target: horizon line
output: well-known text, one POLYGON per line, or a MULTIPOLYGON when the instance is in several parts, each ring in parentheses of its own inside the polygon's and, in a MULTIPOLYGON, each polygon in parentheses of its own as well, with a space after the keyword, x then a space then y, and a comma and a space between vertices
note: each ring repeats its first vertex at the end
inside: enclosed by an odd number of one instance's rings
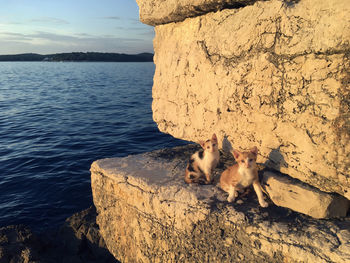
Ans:
POLYGON ((132 53, 128 53, 110 52, 92 51, 85 51, 87 52, 81 51, 73 51, 71 52, 60 52, 43 54, 39 53, 31 52, 20 53, 12 54, 0 54, 0 56, 7 56, 24 55, 30 55, 28 54, 35 55, 40 55, 44 56, 47 55, 62 54, 79 53, 92 53, 109 54, 115 54, 130 55, 147 54, 153 54, 154 56, 154 52, 146 52, 132 53))

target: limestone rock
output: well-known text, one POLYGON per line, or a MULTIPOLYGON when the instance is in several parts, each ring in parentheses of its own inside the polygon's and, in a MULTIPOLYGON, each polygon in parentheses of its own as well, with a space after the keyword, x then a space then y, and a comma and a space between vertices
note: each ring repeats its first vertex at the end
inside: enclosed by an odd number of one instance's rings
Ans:
MULTIPOLYGON (((335 192, 350 199, 350 85, 350 6, 348 0, 316 0, 282 1, 274 0, 260 2, 238 9, 226 9, 187 19, 181 22, 156 26, 154 43, 156 67, 153 90, 153 117, 161 131, 185 140, 196 141, 208 137, 215 131, 220 141, 220 148, 225 142, 235 148, 247 149, 255 145, 259 148, 262 161, 270 167, 307 183, 326 192, 335 192)), ((165 4, 173 1, 157 1, 165 4)))
MULTIPOLYGON (((226 203, 226 194, 215 185, 186 185, 183 180, 186 163, 190 156, 197 148, 193 145, 120 158, 112 158, 95 161, 91 167, 91 179, 93 198, 98 214, 97 221, 102 235, 110 252, 121 262, 277 262, 350 262, 349 235, 350 222, 349 218, 333 220, 317 220, 271 204, 268 208, 261 208, 254 192, 242 197, 238 197, 237 203, 226 203)), ((221 162, 215 172, 215 183, 226 166, 221 162)), ((233 160, 224 154, 221 158, 228 166, 233 160)))
POLYGON ((286 207, 298 212, 317 218, 345 217, 349 208, 350 201, 347 199, 339 195, 326 193, 319 190, 299 181, 294 180, 286 175, 280 175, 270 172, 264 172, 262 181, 264 188, 268 193, 270 198, 276 205, 286 207))
POLYGON ((259 0, 169 0, 165 1, 161 0, 136 0, 140 10, 140 19, 143 23, 148 24, 153 26, 173 22, 177 22, 182 21, 189 17, 193 17, 201 15, 210 12, 215 12, 222 9, 227 8, 239 8, 248 5, 252 4, 259 0))

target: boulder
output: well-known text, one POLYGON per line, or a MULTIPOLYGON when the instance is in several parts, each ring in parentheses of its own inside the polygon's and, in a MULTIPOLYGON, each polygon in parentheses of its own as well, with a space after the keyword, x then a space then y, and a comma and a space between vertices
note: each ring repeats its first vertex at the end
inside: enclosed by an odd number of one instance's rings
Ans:
POLYGON ((350 202, 349 200, 337 194, 331 194, 323 192, 316 188, 310 186, 297 180, 293 179, 286 175, 279 174, 267 171, 263 173, 262 180, 263 186, 269 197, 276 205, 289 208, 293 210, 310 216, 316 218, 345 217, 349 208, 350 202))
MULTIPOLYGON (((350 6, 347 0, 312 0, 286 1, 272 0, 259 2, 237 9, 225 9, 215 12, 204 13, 199 16, 187 18, 181 22, 171 23, 156 26, 154 44, 156 68, 153 89, 153 118, 162 132, 170 134, 177 138, 194 141, 210 137, 215 131, 220 141, 220 148, 226 143, 234 148, 248 149, 255 145, 259 148, 261 161, 266 163, 269 167, 300 180, 326 192, 335 192, 350 199, 350 91, 349 87, 350 73, 350 6)), ((174 1, 160 1, 152 1, 154 8, 161 5, 172 6, 174 1)), ((152 2, 139 0, 140 5, 152 2)))
POLYGON ((40 259, 41 245, 38 237, 27 227, 23 225, 13 225, 9 226, 0 228, 0 263, 23 263, 29 263, 42 262, 40 259))
POLYGON ((106 246, 104 240, 100 234, 98 225, 96 223, 96 210, 93 205, 89 208, 79 212, 66 219, 65 223, 60 227, 52 243, 55 244, 54 249, 47 254, 53 254, 53 255, 62 253, 62 262, 72 262, 93 263, 97 262, 106 263, 117 263, 119 262, 111 255, 106 246))
POLYGON ((99 229, 96 223, 96 211, 94 206, 75 214, 68 218, 63 226, 58 229, 46 229, 41 233, 34 233, 29 227, 22 225, 14 225, 0 228, 0 263, 64 263, 68 262, 81 263, 118 263, 118 261, 114 258, 106 248, 104 241, 99 233, 99 229))
POLYGON ((184 172, 188 158, 199 148, 194 145, 190 145, 120 158, 111 158, 95 161, 91 167, 91 183, 93 198, 97 211, 97 222, 108 249, 120 262, 338 262, 348 262, 350 258, 350 218, 327 220, 317 220, 271 204, 268 208, 261 208, 254 192, 238 197, 235 203, 226 202, 227 194, 217 187, 218 178, 225 166, 233 163, 233 156, 223 153, 220 163, 214 174, 214 185, 189 185, 184 182, 184 172))

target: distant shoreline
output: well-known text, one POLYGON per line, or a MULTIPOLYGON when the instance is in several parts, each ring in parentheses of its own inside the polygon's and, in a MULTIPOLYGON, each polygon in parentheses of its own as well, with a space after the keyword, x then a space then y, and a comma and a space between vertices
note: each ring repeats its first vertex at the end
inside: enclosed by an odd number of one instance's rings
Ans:
POLYGON ((153 54, 151 53, 130 54, 112 53, 90 52, 73 52, 69 53, 61 53, 44 55, 33 53, 20 54, 10 55, 0 55, 0 62, 153 62, 153 54))

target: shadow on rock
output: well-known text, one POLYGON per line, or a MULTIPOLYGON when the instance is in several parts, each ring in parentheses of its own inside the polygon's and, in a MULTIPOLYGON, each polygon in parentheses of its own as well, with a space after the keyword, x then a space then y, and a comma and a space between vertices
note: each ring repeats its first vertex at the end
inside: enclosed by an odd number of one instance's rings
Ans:
POLYGON ((279 171, 281 170, 281 167, 285 167, 288 168, 288 165, 283 156, 280 150, 280 147, 277 148, 272 150, 269 155, 269 159, 265 162, 265 166, 274 170, 279 171))
POLYGON ((60 229, 46 231, 40 234, 33 233, 28 227, 22 225, 14 226, 9 226, 0 228, 0 263, 20 263, 24 262, 62 263, 70 262, 79 263, 114 263, 119 262, 110 253, 107 249, 104 240, 100 235, 98 226, 96 223, 96 211, 94 205, 86 210, 75 214, 66 220, 64 224, 60 229))

